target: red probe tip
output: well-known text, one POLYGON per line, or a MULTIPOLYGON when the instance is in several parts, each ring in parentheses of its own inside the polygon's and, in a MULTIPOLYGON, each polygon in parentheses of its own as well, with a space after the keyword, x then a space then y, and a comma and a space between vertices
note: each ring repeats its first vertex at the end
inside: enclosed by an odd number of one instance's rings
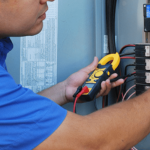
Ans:
POLYGON ((89 90, 87 86, 86 86, 84 87, 83 87, 80 93, 78 93, 77 97, 79 98, 82 94, 90 92, 89 91, 89 90))
POLYGON ((87 86, 83 87, 83 89, 84 93, 88 93, 89 91, 88 87, 87 86))

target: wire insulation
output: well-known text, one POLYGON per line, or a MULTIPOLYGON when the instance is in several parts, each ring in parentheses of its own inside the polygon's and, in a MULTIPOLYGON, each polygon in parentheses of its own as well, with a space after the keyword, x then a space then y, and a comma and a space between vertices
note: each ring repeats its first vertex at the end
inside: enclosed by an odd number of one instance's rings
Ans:
POLYGON ((124 95, 122 101, 124 101, 125 97, 130 90, 136 86, 137 85, 132 85, 134 86, 130 87, 124 95))
POLYGON ((119 54, 121 54, 125 48, 130 47, 135 47, 135 45, 133 44, 129 44, 124 46, 120 49, 119 54))
POLYGON ((135 57, 131 57, 127 56, 129 57, 121 57, 121 59, 135 59, 135 57))
POLYGON ((136 92, 134 92, 126 99, 129 100, 134 94, 135 96, 136 92))
POLYGON ((132 53, 128 53, 120 54, 120 57, 128 55, 134 55, 136 53, 134 52, 132 53))

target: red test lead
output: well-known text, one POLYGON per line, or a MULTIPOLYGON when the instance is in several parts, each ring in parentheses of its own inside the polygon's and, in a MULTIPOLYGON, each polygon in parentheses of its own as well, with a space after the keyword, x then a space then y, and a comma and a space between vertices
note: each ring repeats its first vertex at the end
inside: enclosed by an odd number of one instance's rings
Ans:
POLYGON ((76 105, 78 99, 82 94, 90 92, 89 91, 89 90, 87 86, 86 86, 82 88, 81 92, 78 93, 75 99, 73 110, 74 114, 75 113, 75 109, 76 105))

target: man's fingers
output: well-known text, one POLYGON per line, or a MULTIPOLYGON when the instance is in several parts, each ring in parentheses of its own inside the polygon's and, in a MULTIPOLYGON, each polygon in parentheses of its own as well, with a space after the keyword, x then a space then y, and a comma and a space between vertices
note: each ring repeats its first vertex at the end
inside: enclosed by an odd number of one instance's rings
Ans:
POLYGON ((111 82, 112 88, 113 88, 120 85, 124 83, 124 79, 120 79, 116 81, 112 83, 111 82))
POLYGON ((104 95, 103 94, 106 90, 107 89, 106 85, 106 81, 103 81, 101 84, 101 89, 97 96, 99 97, 100 95, 104 95))
POLYGON ((104 93, 103 94, 103 95, 107 95, 110 91, 112 87, 112 86, 109 79, 107 79, 105 83, 106 85, 106 89, 104 93))
POLYGON ((110 80, 115 78, 119 75, 117 73, 113 73, 109 78, 110 80))
POLYGON ((100 93, 99 93, 101 96, 104 96, 107 95, 110 92, 111 88, 113 87, 111 86, 110 80, 108 79, 105 82, 103 82, 103 84, 101 84, 102 89, 101 90, 100 93), (103 85, 104 84, 104 85, 103 85))
POLYGON ((94 59, 92 63, 86 67, 80 70, 86 72, 88 75, 90 73, 97 67, 98 63, 98 58, 96 57, 94 57, 94 59))
MULTIPOLYGON (((124 80, 122 79, 117 80, 116 82, 110 83, 110 79, 106 79, 108 80, 102 82, 101 85, 101 89, 99 93, 98 92, 97 97, 101 96, 105 96, 106 95, 110 92, 111 88, 117 87, 118 86, 124 83, 124 80)), ((114 74, 114 75, 110 77, 112 78, 116 77, 116 75, 118 74, 114 74)))

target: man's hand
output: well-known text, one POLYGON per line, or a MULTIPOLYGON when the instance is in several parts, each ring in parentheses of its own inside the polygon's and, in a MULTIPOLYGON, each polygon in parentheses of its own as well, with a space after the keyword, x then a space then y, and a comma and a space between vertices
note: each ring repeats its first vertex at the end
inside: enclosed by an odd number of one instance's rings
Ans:
MULTIPOLYGON (((73 102, 73 96, 79 86, 81 86, 86 80, 89 76, 89 72, 90 73, 95 69, 96 69, 98 63, 98 59, 99 58, 95 57, 93 62, 88 66, 82 69, 68 77, 65 81, 59 83, 53 86, 38 93, 40 95, 48 98, 52 100, 58 104, 61 105, 63 105, 69 102, 73 102)), ((116 78, 117 76, 116 72, 115 74, 112 74, 107 80, 102 82, 101 85, 101 89, 97 95, 97 97, 107 95, 111 89, 112 88, 113 88, 120 85, 125 81, 122 79, 117 80, 116 82, 110 83, 110 79, 116 78)))
MULTIPOLYGON (((66 101, 68 102, 72 102, 73 100, 73 94, 76 92, 77 88, 83 84, 89 76, 89 72, 90 73, 95 69, 96 69, 98 63, 98 59, 99 58, 95 57, 93 62, 88 66, 82 69, 68 77, 64 82, 65 84, 65 91, 66 101)), ((102 82, 101 85, 101 89, 97 95, 97 97, 107 95, 111 89, 124 83, 124 80, 122 79, 117 80, 116 82, 110 83, 110 79, 116 78, 117 76, 117 74, 115 73, 111 75, 107 80, 102 82)))

